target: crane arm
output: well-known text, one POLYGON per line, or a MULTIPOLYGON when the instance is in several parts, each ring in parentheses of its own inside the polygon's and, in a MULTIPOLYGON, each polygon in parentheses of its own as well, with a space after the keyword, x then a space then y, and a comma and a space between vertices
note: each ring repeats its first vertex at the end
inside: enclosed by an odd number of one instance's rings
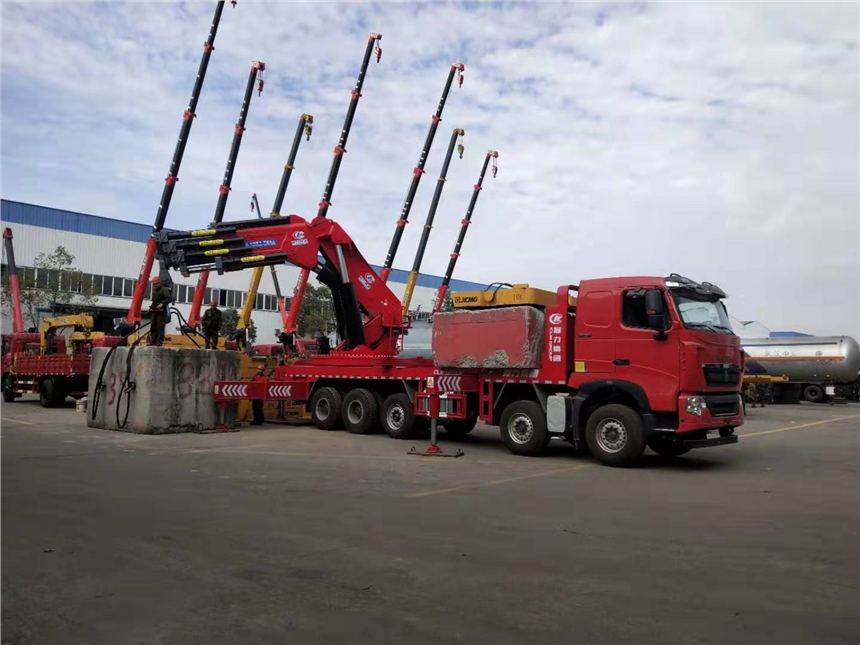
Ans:
POLYGON ((184 276, 211 270, 221 273, 280 264, 286 262, 317 275, 318 280, 331 289, 339 331, 344 340, 343 350, 350 350, 360 347, 373 350, 382 348, 391 353, 395 351, 396 342, 403 331, 400 300, 378 277, 348 234, 335 221, 319 217, 310 222, 296 215, 262 220, 256 219, 218 224, 208 229, 184 232, 163 231, 157 235, 157 252, 162 270, 179 270, 184 276))
MULTIPOLYGON (((221 0, 216 3, 215 12, 207 39, 204 43, 202 56, 188 106, 183 114, 183 120, 159 205, 151 236, 147 241, 146 249, 130 307, 125 320, 125 327, 132 327, 141 321, 141 309, 155 256, 155 242, 154 235, 162 230, 166 219, 184 153, 196 113, 196 109, 214 45, 225 2, 221 0)), ((235 9, 236 1, 230 2, 235 9)))
MULTIPOLYGON (((308 114, 301 114, 287 162, 284 167, 282 175, 270 216, 274 218, 280 218, 280 212, 291 177, 300 144, 303 136, 309 141, 312 132, 314 117, 308 114)), ((263 267, 257 267, 253 271, 246 301, 237 325, 237 329, 243 330, 250 327, 252 310, 255 302, 263 271, 263 267)), ((288 323, 288 317, 283 296, 281 292, 275 265, 271 265, 270 269, 282 322, 282 328, 286 330, 288 323)), ((252 211, 255 207, 258 218, 262 219, 262 212, 255 192, 252 196, 252 211)))
POLYGON ((11 304, 13 320, 13 333, 23 333, 24 329, 19 282, 14 253, 12 229, 7 227, 3 230, 4 248, 6 255, 11 295, 12 300, 11 304))
MULTIPOLYGON (((214 225, 222 222, 231 187, 232 180, 241 144, 248 112, 255 84, 259 93, 262 93, 264 84, 262 74, 266 67, 262 61, 255 61, 251 66, 238 121, 234 128, 234 133, 222 183, 219 188, 219 195, 213 219, 214 225)), ((192 328, 198 328, 201 323, 201 310, 203 301, 208 283, 208 272, 203 272, 199 277, 188 318, 188 325, 192 328)))

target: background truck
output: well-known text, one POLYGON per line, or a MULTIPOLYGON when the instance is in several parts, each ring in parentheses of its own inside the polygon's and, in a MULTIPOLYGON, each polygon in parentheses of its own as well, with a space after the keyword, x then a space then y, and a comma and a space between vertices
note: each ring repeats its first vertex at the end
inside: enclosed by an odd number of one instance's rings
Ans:
POLYGON ((776 338, 744 339, 741 344, 745 353, 745 376, 752 379, 764 376, 783 377, 787 380, 776 380, 772 382, 774 402, 797 402, 803 400, 815 403, 825 402, 831 398, 856 399, 858 394, 858 376, 860 372, 860 346, 854 338, 847 336, 819 337, 804 336, 793 338, 776 338))
POLYGON ((286 262, 311 271, 332 291, 340 344, 331 352, 277 367, 251 381, 222 381, 215 383, 215 403, 245 400, 285 400, 305 402, 316 426, 328 430, 343 427, 353 433, 368 433, 381 426, 393 438, 406 438, 426 426, 434 396, 441 400, 439 417, 450 435, 465 434, 480 420, 498 427, 511 452, 527 455, 540 453, 552 437, 564 438, 608 465, 630 465, 649 447, 664 455, 681 455, 690 449, 737 442, 733 429, 742 424, 740 340, 731 330, 719 287, 677 276, 592 279, 551 292, 525 288, 498 290, 492 300, 475 296, 475 309, 435 314, 431 357, 400 357, 409 322, 402 317, 402 303, 375 273, 346 232, 334 221, 320 216, 310 222, 292 215, 276 219, 229 222, 201 231, 158 233, 157 251, 162 270, 179 269, 185 276, 206 270, 225 272, 286 262), (204 252, 214 239, 226 252, 213 258, 204 252))

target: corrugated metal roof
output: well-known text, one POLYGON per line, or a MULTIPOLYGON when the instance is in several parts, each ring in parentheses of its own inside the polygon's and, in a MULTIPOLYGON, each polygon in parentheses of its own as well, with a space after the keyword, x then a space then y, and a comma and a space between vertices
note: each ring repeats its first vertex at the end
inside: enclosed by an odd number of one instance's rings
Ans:
MULTIPOLYGON (((150 237, 151 227, 141 224, 37 205, 2 199, 0 203, 0 220, 7 223, 17 223, 96 236, 127 240, 145 244, 150 237)), ((475 290, 487 288, 485 284, 462 280, 452 279, 449 288, 453 290, 475 290)), ((441 285, 442 277, 420 274, 417 280, 416 286, 435 289, 441 285)), ((393 268, 390 277, 390 282, 405 283, 409 272, 393 268)), ((370 265, 378 274, 381 270, 382 266, 370 265)))

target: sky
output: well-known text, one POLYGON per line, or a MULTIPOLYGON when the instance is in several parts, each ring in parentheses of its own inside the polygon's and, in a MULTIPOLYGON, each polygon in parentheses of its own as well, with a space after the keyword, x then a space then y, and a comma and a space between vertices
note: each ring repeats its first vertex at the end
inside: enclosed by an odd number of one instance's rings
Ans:
MULTIPOLYGON (((266 62, 263 96, 253 95, 225 220, 250 218, 250 195, 255 192, 268 213, 301 113, 315 116, 314 136, 302 144, 283 211, 314 217, 370 31, 382 33, 382 60, 369 68, 328 215, 346 228, 370 263, 382 264, 450 64, 466 64, 464 86, 452 89, 394 267, 409 270, 453 127, 465 128, 465 155, 452 161, 421 271, 443 274, 487 149, 498 149, 499 177, 486 179, 454 277, 481 282, 525 282, 548 289, 602 276, 680 274, 719 285, 728 293, 727 308, 737 320, 759 320, 771 329, 860 336, 860 126, 857 3, 425 3, 259 3, 242 0, 225 8, 167 222, 168 228, 199 228, 211 221, 251 62, 266 62)), ((148 224, 153 222, 216 3, 212 2, 58 3, 2 2, 2 197, 148 224)))

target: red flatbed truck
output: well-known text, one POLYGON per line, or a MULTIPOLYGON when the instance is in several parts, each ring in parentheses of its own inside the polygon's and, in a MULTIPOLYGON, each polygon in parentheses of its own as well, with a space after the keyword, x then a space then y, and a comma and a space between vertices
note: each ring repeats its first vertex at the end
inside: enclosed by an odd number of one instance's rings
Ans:
POLYGON ((463 320, 472 331, 433 338, 435 359, 399 357, 408 324, 401 316, 401 302, 373 271, 344 230, 333 220, 318 217, 310 222, 292 214, 279 220, 249 220, 219 225, 208 230, 157 234, 157 252, 163 270, 180 269, 184 275, 209 269, 224 272, 285 262, 313 271, 332 291, 341 343, 327 355, 316 355, 276 369, 252 381, 218 381, 214 387, 217 406, 240 400, 287 400, 305 402, 316 426, 328 430, 344 427, 352 433, 368 433, 380 426, 393 438, 407 438, 427 423, 432 396, 441 398, 440 420, 449 434, 466 434, 480 421, 500 427, 501 435, 512 452, 525 455, 538 454, 553 437, 563 438, 580 448, 588 448, 601 463, 627 466, 637 460, 647 446, 664 455, 680 455, 690 449, 738 442, 733 430, 743 423, 741 400, 741 358, 739 340, 730 330, 720 288, 677 276, 616 278, 584 280, 575 286, 561 286, 552 298, 505 308, 436 314, 434 330, 440 319, 463 320), (470 358, 456 367, 440 367, 439 355, 459 352, 470 358), (504 365, 492 362, 492 348, 505 350, 509 361, 504 365), (228 251, 213 258, 204 251, 215 240, 228 251), (516 323, 518 314, 540 323, 539 329, 516 323), (504 324, 493 324, 502 311, 513 317, 504 324))

